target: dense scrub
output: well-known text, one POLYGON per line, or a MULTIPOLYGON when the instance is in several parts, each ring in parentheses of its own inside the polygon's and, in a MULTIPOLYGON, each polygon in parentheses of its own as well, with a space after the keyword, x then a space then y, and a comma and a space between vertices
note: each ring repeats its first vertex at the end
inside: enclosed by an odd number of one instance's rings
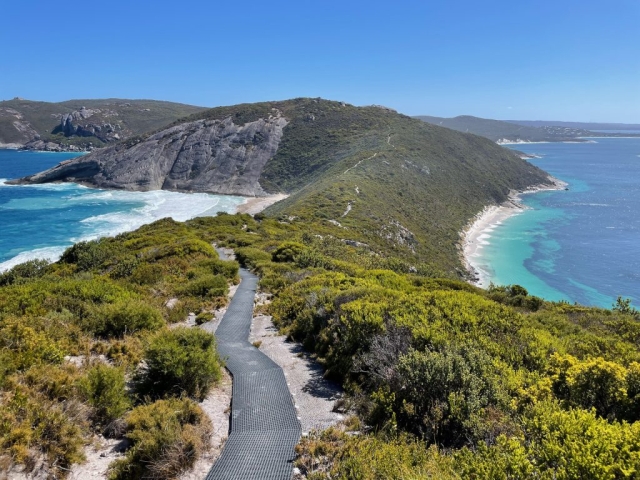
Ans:
POLYGON ((188 467, 207 446, 206 434, 211 428, 196 405, 186 398, 201 399, 220 377, 220 365, 213 336, 201 330, 182 327, 168 329, 169 324, 184 320, 189 312, 202 313, 227 302, 228 282, 238 282, 238 264, 221 261, 211 245, 186 226, 169 220, 162 220, 134 232, 96 241, 78 243, 65 252, 60 262, 51 265, 41 261, 28 262, 0 275, 0 464, 3 471, 18 463, 32 469, 42 458, 53 476, 62 477, 71 465, 83 461, 83 450, 95 432, 110 436, 127 435, 133 442, 133 450, 113 471, 114 478, 155 475, 164 478, 188 467), (172 411, 155 433, 147 428, 147 417, 166 417, 163 409, 172 411), (154 435, 166 443, 157 445, 154 435), (170 403, 147 403, 157 399, 170 403), (166 458, 170 451, 175 459, 166 458))
POLYGON ((300 444, 298 466, 312 478, 478 478, 604 479, 635 478, 640 474, 640 314, 623 299, 611 310, 548 302, 530 295, 520 286, 495 287, 485 291, 438 273, 440 269, 418 257, 396 256, 394 250, 351 242, 344 228, 317 221, 221 214, 214 218, 197 218, 183 225, 165 220, 120 237, 74 246, 57 265, 30 263, 0 276, 0 330, 2 377, 0 437, 6 462, 30 463, 39 454, 61 470, 82 459, 82 448, 92 431, 128 436, 133 445, 125 457, 111 468, 112 478, 168 478, 188 467, 204 448, 209 425, 194 403, 220 375, 214 339, 198 330, 163 326, 193 311, 205 322, 210 308, 225 301, 226 287, 220 279, 237 282, 237 264, 218 260, 211 242, 234 248, 239 263, 260 274, 260 288, 275 295, 269 309, 280 329, 311 351, 326 368, 326 374, 342 382, 348 393, 342 406, 356 416, 345 426, 314 433, 300 444), (125 378, 135 379, 134 390, 126 388, 125 378), (80 362, 66 361, 69 355, 82 356, 80 362), (171 310, 166 305, 171 298, 178 300, 171 310))
POLYGON ((623 299, 611 310, 546 302, 516 285, 481 290, 455 280, 435 276, 437 268, 395 257, 393 252, 342 242, 348 232, 338 227, 332 230, 320 222, 311 224, 283 218, 280 222, 264 217, 222 216, 190 222, 204 236, 235 247, 239 261, 261 274, 260 286, 275 295, 270 311, 281 330, 313 352, 326 368, 326 374, 341 381, 349 393, 343 404, 359 417, 346 427, 315 433, 300 443, 298 466, 311 478, 375 479, 382 478, 486 478, 599 479, 636 478, 640 473, 640 386, 640 315, 623 299), (343 431, 351 428, 361 432, 355 436, 343 431))

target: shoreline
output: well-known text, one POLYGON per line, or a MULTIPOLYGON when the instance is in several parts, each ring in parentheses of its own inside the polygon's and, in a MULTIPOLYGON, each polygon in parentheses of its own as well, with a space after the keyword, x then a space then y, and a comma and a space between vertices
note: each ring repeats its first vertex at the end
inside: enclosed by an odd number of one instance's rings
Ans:
POLYGON ((286 199, 289 195, 280 193, 280 194, 271 195, 266 197, 245 197, 245 203, 241 204, 236 207, 236 213, 255 215, 255 214, 259 213, 279 201, 286 199))
POLYGON ((549 183, 537 185, 521 191, 511 191, 507 200, 501 204, 487 206, 473 218, 461 233, 461 257, 464 265, 470 277, 468 282, 481 288, 487 288, 490 284, 490 275, 478 264, 477 260, 480 256, 482 248, 489 244, 488 240, 491 236, 491 232, 509 218, 522 213, 528 209, 521 201, 521 196, 544 191, 565 190, 569 184, 549 175, 549 183))

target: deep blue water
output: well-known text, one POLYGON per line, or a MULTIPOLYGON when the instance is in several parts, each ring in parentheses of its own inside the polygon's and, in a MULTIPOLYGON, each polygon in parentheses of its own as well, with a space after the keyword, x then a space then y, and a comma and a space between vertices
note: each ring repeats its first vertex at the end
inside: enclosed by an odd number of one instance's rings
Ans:
POLYGON ((145 192, 109 191, 86 188, 72 183, 29 186, 10 186, 4 184, 4 180, 20 177, 46 169, 64 160, 79 155, 71 153, 22 152, 11 150, 0 150, 0 271, 32 258, 57 259, 64 250, 75 242, 129 231, 161 218, 170 217, 182 221, 201 215, 213 215, 219 211, 233 212, 244 200, 240 197, 203 194, 187 194, 163 191, 145 192))
POLYGON ((512 148, 542 157, 529 161, 569 184, 569 191, 543 192, 522 196, 523 201, 530 209, 506 220, 491 231, 478 261, 496 284, 522 284, 530 293, 554 300, 565 300, 610 308, 618 296, 630 298, 635 305, 640 305, 640 138, 622 138, 616 139, 598 138, 596 143, 558 143, 513 145, 512 148))

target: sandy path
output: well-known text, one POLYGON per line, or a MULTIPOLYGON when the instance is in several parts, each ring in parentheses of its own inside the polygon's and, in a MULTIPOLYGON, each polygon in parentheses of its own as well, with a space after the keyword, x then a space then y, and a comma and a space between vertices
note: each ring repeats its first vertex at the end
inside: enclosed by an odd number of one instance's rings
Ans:
POLYGON ((254 317, 249 340, 253 342, 261 342, 259 349, 280 366, 283 370, 297 409, 302 429, 303 435, 314 429, 324 429, 339 422, 344 416, 332 411, 334 402, 342 396, 342 389, 336 384, 323 378, 324 369, 305 352, 301 345, 286 340, 286 336, 279 335, 277 328, 273 324, 270 316, 259 315, 254 317))
POLYGON ((232 393, 232 381, 231 377, 227 371, 223 368, 222 377, 220 382, 199 405, 209 417, 213 424, 213 433, 211 439, 211 450, 199 457, 192 470, 186 472, 179 476, 179 480, 201 480, 205 478, 212 465, 220 455, 225 442, 229 433, 229 416, 232 393))

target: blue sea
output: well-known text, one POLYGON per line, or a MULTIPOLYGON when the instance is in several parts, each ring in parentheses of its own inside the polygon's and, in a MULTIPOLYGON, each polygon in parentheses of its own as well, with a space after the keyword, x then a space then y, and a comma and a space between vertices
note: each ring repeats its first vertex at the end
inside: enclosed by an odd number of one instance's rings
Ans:
POLYGON ((640 138, 596 138, 594 143, 556 143, 511 145, 512 148, 540 157, 529 161, 569 184, 569 191, 548 191, 520 196, 528 209, 493 226, 485 232, 483 247, 474 261, 494 284, 521 284, 532 294, 551 300, 562 300, 609 308, 619 296, 631 299, 634 305, 640 305, 640 138))
POLYGON ((162 191, 144 192, 109 191, 88 188, 72 183, 25 186, 10 186, 5 184, 6 180, 20 177, 38 172, 51 167, 64 160, 78 156, 72 153, 25 152, 12 150, 0 150, 0 272, 33 258, 58 259, 64 250, 77 241, 94 239, 133 230, 143 225, 165 217, 170 217, 181 222, 197 216, 214 215, 219 211, 234 212, 237 206, 245 202, 242 197, 199 193, 191 194, 162 191))

